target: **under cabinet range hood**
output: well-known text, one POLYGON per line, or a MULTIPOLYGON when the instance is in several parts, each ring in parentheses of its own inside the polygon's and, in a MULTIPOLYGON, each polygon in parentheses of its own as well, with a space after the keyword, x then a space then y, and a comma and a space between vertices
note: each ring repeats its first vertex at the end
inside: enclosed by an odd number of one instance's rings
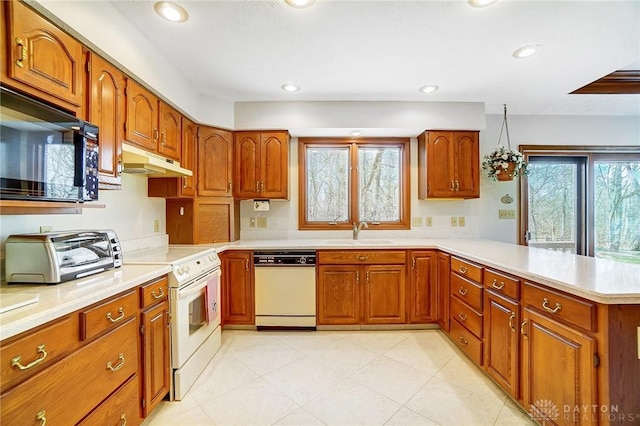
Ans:
POLYGON ((161 156, 144 150, 127 143, 122 143, 122 152, 123 172, 133 174, 144 174, 150 177, 184 177, 193 175, 192 171, 181 167, 179 162, 165 158, 161 156))

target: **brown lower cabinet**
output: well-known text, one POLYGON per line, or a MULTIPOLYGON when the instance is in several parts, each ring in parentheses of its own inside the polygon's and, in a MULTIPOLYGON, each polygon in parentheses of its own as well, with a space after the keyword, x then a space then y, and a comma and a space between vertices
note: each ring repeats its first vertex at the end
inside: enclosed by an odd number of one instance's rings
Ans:
POLYGON ((429 323, 437 321, 437 310, 438 306, 437 297, 437 251, 423 251, 413 250, 409 252, 411 264, 410 274, 408 303, 409 307, 408 322, 413 323, 429 323))
POLYGON ((254 292, 254 276, 253 255, 253 251, 228 251, 220 254, 222 265, 222 283, 221 281, 223 306, 222 313, 222 321, 223 325, 229 324, 240 325, 255 325, 254 292))

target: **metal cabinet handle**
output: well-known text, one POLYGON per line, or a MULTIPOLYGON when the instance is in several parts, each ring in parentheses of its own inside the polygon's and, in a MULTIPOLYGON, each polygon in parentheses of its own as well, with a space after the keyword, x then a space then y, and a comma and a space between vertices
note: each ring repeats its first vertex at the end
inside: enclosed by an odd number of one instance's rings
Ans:
POLYGON ((527 324, 527 319, 526 319, 522 322, 520 330, 521 332, 521 333, 525 339, 528 339, 528 334, 524 331, 526 330, 525 328, 527 324))
POLYGON ((187 177, 183 177, 183 188, 187 188, 187 177))
POLYGON ((414 256, 412 259, 412 269, 415 269, 416 267, 416 259, 414 256))
POLYGON ((543 309, 544 309, 548 312, 553 313, 557 313, 560 309, 561 311, 561 305, 560 303, 556 303, 554 308, 553 309, 548 306, 548 302, 549 302, 547 298, 544 298, 542 305, 543 309))
POLYGON ((118 310, 119 316, 115 318, 112 318, 112 316, 111 312, 107 313, 106 316, 107 320, 111 322, 111 323, 115 323, 121 321, 125 316, 123 307, 119 307, 118 310))
POLYGON ((106 368, 114 372, 119 370, 124 366, 125 362, 124 354, 120 353, 118 357, 119 362, 118 364, 114 366, 110 360, 106 365, 106 368))
POLYGON ((126 426, 127 422, 126 417, 126 413, 122 413, 120 417, 121 422, 121 426, 126 426))
POLYGON ((157 129, 154 129, 153 134, 154 132, 153 140, 154 138, 154 142, 157 142, 158 140, 159 133, 157 129))
POLYGON ((512 332, 516 332, 516 330, 513 325, 513 320, 515 319, 516 315, 516 313, 515 312, 511 312, 511 314, 509 318, 509 328, 510 328, 512 332))
POLYGON ((258 193, 260 192, 260 182, 258 181, 256 181, 256 185, 255 192, 258 193))
POLYGON ((370 282, 370 273, 368 270, 366 273, 366 283, 369 284, 370 282))
POLYGON ((465 345, 468 345, 468 341, 461 336, 460 336, 458 340, 459 340, 459 342, 465 345))
POLYGON ((450 187, 451 191, 454 191, 455 189, 454 181, 452 181, 454 180, 450 181, 450 187))
POLYGON ((245 260, 245 271, 249 271, 249 265, 248 260, 245 260))
POLYGON ((496 289, 501 290, 505 285, 505 284, 502 280, 499 285, 498 283, 497 285, 497 281, 495 278, 492 283, 492 287, 496 289))
POLYGON ((466 296, 467 292, 468 294, 468 289, 466 289, 462 287, 460 287, 458 291, 458 293, 462 295, 462 296, 466 296))
POLYGON ((261 181, 261 187, 260 192, 264 192, 265 190, 265 185, 263 181, 261 181))
POLYGON ((166 135, 163 131, 161 134, 161 145, 164 146, 166 145, 166 135))
POLYGON ((36 414, 36 421, 41 421, 40 426, 45 426, 46 424, 45 410, 42 410, 36 414))
POLYGON ((459 268, 459 272, 462 274, 466 274, 468 270, 468 268, 463 266, 460 266, 459 268))
POLYGON ((359 284, 359 272, 356 272, 356 284, 359 284))
POLYGON ((459 191, 460 187, 459 182, 457 179, 455 182, 455 191, 459 191))
POLYGON ((20 363, 21 359, 21 355, 15 356, 17 357, 12 358, 11 363, 12 367, 16 367, 20 370, 26 370, 31 368, 43 362, 47 355, 44 344, 40 344, 42 345, 37 346, 37 353, 41 354, 40 356, 25 366, 20 363))
POLYGON ((232 188, 232 182, 230 181, 228 181, 228 191, 231 192, 232 188))
POLYGON ((15 61, 16 65, 22 68, 24 67, 24 60, 27 58, 28 52, 27 48, 24 42, 20 37, 16 37, 15 41, 17 46, 20 47, 20 57, 15 61))
POLYGON ((364 261, 368 260, 369 257, 365 255, 358 255, 360 256, 356 256, 356 259, 360 261, 364 261))
POLYGON ((170 312, 167 311, 167 328, 170 328, 172 316, 170 312))
POLYGON ((160 291, 157 295, 154 290, 153 292, 152 290, 151 294, 154 299, 160 299, 164 297, 165 296, 164 289, 162 287, 159 289, 160 291))
POLYGON ((458 315, 458 317, 463 321, 467 321, 465 320, 469 317, 463 312, 460 312, 458 315))

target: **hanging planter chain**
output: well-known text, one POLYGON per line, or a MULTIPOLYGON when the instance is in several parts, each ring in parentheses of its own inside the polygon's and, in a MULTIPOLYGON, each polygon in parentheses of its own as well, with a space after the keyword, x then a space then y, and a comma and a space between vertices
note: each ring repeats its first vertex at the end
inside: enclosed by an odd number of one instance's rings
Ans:
POLYGON ((508 145, 509 150, 511 150, 510 140, 509 133, 507 118, 507 107, 505 103, 504 106, 504 116, 502 125, 501 130, 498 141, 498 146, 500 146, 501 139, 503 131, 506 129, 507 147, 508 145))

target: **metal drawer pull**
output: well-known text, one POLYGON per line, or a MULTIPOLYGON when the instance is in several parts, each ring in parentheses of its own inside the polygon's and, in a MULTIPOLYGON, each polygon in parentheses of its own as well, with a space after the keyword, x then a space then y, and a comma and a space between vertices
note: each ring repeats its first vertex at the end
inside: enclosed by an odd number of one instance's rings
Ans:
POLYGON ((469 269, 463 266, 460 266, 459 268, 459 272, 463 274, 466 274, 468 270, 469 269))
POLYGON ((505 287, 505 283, 501 281, 499 285, 498 286, 497 281, 495 278, 492 283, 492 287, 496 289, 500 290, 505 287))
POLYGON ((36 416, 36 421, 41 421, 40 426, 45 426, 46 424, 45 410, 41 410, 43 411, 38 412, 36 416))
POLYGON ((455 183, 455 191, 459 191, 460 189, 460 185, 458 180, 456 180, 455 183))
POLYGON ((165 296, 165 294, 163 289, 162 287, 158 290, 160 290, 159 294, 156 294, 155 291, 152 291, 151 294, 154 299, 160 299, 165 296))
POLYGON ((106 315, 107 321, 108 319, 111 323, 115 323, 122 320, 125 316, 123 307, 119 307, 118 310, 119 316, 115 318, 112 318, 112 316, 111 312, 107 313, 106 315))
POLYGON ((450 181, 450 187, 451 191, 454 191, 455 189, 454 181, 450 181))
POLYGON ((124 354, 120 353, 118 357, 119 362, 120 361, 117 365, 113 366, 112 362, 109 361, 106 365, 106 368, 114 372, 119 370, 124 366, 125 362, 124 354))
POLYGON ((26 370, 31 368, 43 362, 47 355, 44 344, 37 346, 37 353, 42 355, 38 358, 37 358, 25 366, 20 363, 21 359, 21 355, 15 356, 17 357, 12 358, 11 363, 12 366, 16 367, 20 370, 26 370))
POLYGON ((521 333, 525 339, 528 339, 528 335, 525 331, 525 328, 527 324, 527 320, 526 319, 522 322, 521 327, 521 333))
POLYGON ((560 309, 561 311, 561 305, 560 303, 556 303, 554 308, 553 309, 548 306, 548 302, 549 302, 547 298, 544 298, 542 306, 546 311, 552 313, 557 313, 560 309))
POLYGON ((185 177, 183 177, 183 188, 187 188, 187 178, 185 177))
POLYGON ((368 256, 356 256, 356 259, 360 261, 364 261, 368 260, 368 256))
POLYGON ((509 328, 510 328, 512 332, 516 332, 516 330, 513 325, 513 320, 514 320, 516 316, 515 312, 511 312, 511 314, 509 318, 509 328))
POLYGON ((468 317, 467 315, 462 312, 461 311, 458 315, 459 318, 463 321, 465 321, 468 317))
POLYGON ((460 290, 459 288, 458 293, 462 295, 462 296, 466 296, 467 292, 468 294, 468 289, 466 289, 462 287, 460 287, 460 290))
POLYGON ((468 343, 468 341, 461 336, 459 338, 459 342, 465 345, 469 344, 468 343))
POLYGON ((121 422, 121 426, 126 426, 127 421, 126 418, 126 413, 122 413, 120 417, 121 422))
POLYGON ((22 68, 24 67, 23 61, 27 58, 27 52, 28 54, 27 48, 24 42, 21 38, 18 37, 15 39, 16 45, 20 47, 20 56, 16 61, 16 65, 22 68))

